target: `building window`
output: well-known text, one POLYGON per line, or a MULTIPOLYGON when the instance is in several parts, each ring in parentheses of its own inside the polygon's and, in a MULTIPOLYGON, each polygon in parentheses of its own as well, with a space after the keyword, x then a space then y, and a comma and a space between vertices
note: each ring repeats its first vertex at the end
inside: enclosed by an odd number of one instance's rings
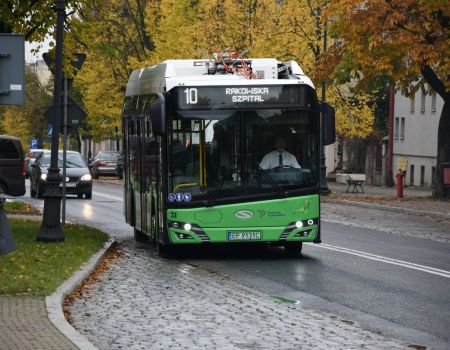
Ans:
POLYGON ((413 113, 414 113, 415 107, 415 95, 413 95, 412 97, 411 95, 410 102, 410 112, 413 113))
POLYGON ((405 138, 405 118, 403 117, 401 118, 400 133, 400 140, 404 140, 405 138))
POLYGON ((436 112, 436 92, 433 92, 431 96, 431 112, 436 112))
POLYGON ((414 165, 410 165, 410 186, 414 186, 414 165))
POLYGON ((436 167, 434 166, 432 166, 431 171, 431 183, 433 187, 435 183, 436 170, 436 167))
POLYGON ((425 111, 425 100, 426 94, 424 88, 422 88, 421 91, 421 112, 424 113, 425 111))
POLYGON ((423 186, 424 186, 425 182, 425 166, 421 166, 420 181, 420 185, 423 186))
POLYGON ((394 133, 394 139, 397 140, 398 140, 399 132, 399 118, 397 117, 395 118, 394 133))

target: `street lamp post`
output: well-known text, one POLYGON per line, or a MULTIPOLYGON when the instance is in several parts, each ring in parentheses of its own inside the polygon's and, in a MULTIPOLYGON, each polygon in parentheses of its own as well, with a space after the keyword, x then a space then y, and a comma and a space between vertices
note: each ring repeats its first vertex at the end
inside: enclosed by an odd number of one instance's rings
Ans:
MULTIPOLYGON (((322 83, 321 110, 321 121, 320 144, 320 153, 321 151, 320 160, 320 194, 325 195, 329 195, 330 191, 327 185, 326 175, 325 150, 324 142, 323 125, 323 121, 325 109, 326 95, 326 84, 325 79, 322 83)), ((324 26, 323 47, 323 51, 325 54, 327 47, 327 22, 325 20, 324 26)))
POLYGON ((59 242, 64 240, 60 219, 61 201, 62 194, 59 185, 61 182, 58 165, 58 149, 62 112, 61 104, 62 88, 62 68, 64 19, 65 15, 65 0, 56 0, 55 5, 55 11, 57 15, 56 34, 55 75, 53 102, 55 113, 52 132, 51 153, 51 161, 47 176, 47 181, 44 196, 44 209, 43 220, 39 231, 37 235, 37 241, 48 242, 59 242))

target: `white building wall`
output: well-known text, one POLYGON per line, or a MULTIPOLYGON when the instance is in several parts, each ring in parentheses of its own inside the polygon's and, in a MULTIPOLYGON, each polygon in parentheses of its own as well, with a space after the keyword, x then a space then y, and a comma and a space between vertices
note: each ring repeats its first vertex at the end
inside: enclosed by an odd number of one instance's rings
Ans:
POLYGON ((433 182, 434 169, 436 165, 438 124, 443 106, 443 99, 437 94, 435 98, 434 109, 432 103, 434 97, 419 89, 412 100, 398 92, 395 94, 394 109, 394 130, 393 159, 394 175, 396 174, 401 163, 406 161, 406 171, 405 184, 412 186, 430 186, 433 182))

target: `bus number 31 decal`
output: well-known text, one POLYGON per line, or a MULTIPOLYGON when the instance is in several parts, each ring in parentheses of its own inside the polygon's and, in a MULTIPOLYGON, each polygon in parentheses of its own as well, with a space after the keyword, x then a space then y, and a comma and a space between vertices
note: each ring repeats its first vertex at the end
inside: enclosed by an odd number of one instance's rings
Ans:
POLYGON ((184 91, 184 92, 186 96, 186 104, 197 104, 198 100, 198 93, 197 88, 186 88, 184 91))

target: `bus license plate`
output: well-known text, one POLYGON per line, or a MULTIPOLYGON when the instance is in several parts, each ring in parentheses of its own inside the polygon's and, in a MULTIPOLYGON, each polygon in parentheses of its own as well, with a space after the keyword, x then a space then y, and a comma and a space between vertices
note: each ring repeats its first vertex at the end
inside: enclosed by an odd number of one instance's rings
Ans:
POLYGON ((229 231, 227 232, 228 240, 231 241, 261 240, 261 232, 259 231, 229 231))

